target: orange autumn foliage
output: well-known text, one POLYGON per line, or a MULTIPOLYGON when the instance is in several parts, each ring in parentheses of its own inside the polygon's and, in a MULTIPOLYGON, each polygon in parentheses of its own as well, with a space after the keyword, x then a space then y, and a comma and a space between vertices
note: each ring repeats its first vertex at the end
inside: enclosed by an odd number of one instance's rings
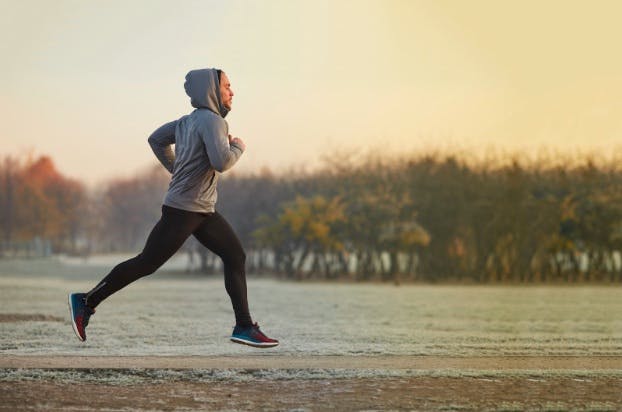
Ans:
POLYGON ((65 249, 75 242, 78 231, 80 215, 80 210, 84 205, 86 194, 85 187, 79 181, 63 176, 57 169, 52 159, 47 156, 42 156, 33 160, 21 163, 6 157, 0 168, 0 174, 3 178, 0 188, 3 211, 2 227, 4 242, 21 241, 26 241, 36 237, 50 240, 55 249, 65 249))

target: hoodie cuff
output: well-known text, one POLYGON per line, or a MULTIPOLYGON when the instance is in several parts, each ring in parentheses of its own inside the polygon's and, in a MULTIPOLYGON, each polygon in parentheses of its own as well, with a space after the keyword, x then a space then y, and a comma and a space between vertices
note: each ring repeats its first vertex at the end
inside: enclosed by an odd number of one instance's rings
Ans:
POLYGON ((245 150, 241 148, 241 147, 234 143, 230 143, 230 147, 233 149, 234 148, 239 150, 239 154, 241 155, 244 151, 245 150))

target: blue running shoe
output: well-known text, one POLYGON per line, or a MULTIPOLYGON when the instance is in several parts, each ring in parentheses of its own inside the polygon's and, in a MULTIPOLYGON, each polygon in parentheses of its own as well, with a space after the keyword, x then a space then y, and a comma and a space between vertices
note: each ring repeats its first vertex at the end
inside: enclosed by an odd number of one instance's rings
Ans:
POLYGON ((86 334, 85 329, 88 324, 90 318, 96 311, 86 305, 86 293, 70 293, 68 299, 69 303, 69 307, 72 323, 72 327, 78 338, 82 341, 86 341, 86 334))
POLYGON ((260 330, 258 324, 254 322, 253 326, 243 327, 236 325, 230 340, 234 342, 260 348, 265 348, 277 346, 279 341, 268 337, 260 330))

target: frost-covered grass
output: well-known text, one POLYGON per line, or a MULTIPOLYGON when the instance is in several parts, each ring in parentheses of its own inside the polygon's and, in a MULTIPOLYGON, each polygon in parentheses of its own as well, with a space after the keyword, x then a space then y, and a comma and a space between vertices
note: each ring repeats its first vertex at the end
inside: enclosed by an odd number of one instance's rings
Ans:
MULTIPOLYGON (((535 355, 622 356, 622 288, 615 286, 526 286, 452 286, 361 284, 295 283, 249 278, 249 299, 253 316, 267 333, 281 340, 281 347, 261 352, 265 355, 435 355, 450 356, 535 355)), ((39 314, 65 318, 66 322, 44 321, 0 322, 0 354, 159 355, 233 355, 259 351, 254 349, 230 343, 228 337, 234 322, 232 310, 221 277, 181 276, 158 274, 140 280, 113 296, 99 307, 88 328, 88 342, 82 343, 75 338, 68 320, 67 292, 88 290, 106 273, 109 267, 66 266, 54 260, 27 262, 0 262, 0 313, 39 314)))

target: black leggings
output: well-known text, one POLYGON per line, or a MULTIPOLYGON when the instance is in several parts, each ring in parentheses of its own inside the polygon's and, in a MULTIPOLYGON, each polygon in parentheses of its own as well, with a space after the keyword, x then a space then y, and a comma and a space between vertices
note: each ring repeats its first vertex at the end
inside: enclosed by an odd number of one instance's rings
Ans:
POLYGON ((236 318, 236 325, 247 326, 252 324, 248 306, 245 267, 245 253, 238 238, 229 224, 218 212, 208 213, 200 213, 181 210, 163 205, 161 218, 152 230, 147 240, 143 251, 137 256, 119 264, 93 289, 87 295, 87 305, 94 308, 102 301, 117 291, 140 278, 152 274, 176 253, 190 235, 194 235, 200 243, 220 257, 224 263, 225 287, 231 299, 236 318))

